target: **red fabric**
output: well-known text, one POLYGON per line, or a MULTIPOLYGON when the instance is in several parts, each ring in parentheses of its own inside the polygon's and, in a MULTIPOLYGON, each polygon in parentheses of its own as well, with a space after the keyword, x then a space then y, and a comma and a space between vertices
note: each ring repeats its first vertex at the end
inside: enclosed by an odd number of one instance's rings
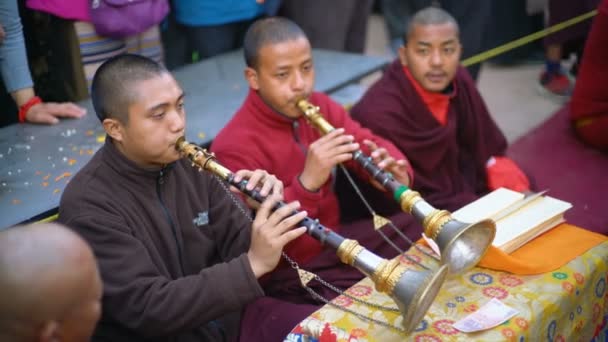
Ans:
MULTIPOLYGON (((217 155, 219 161, 231 170, 250 169, 263 169, 277 176, 285 184, 284 197, 287 202, 299 200, 302 209, 307 211, 310 217, 318 218, 322 224, 337 230, 340 220, 340 214, 337 198, 332 189, 332 179, 328 180, 318 192, 310 192, 303 188, 297 178, 304 169, 307 148, 313 142, 320 138, 320 133, 302 117, 294 120, 280 114, 269 107, 252 89, 243 105, 231 120, 215 138, 211 148, 217 155)), ((330 124, 337 128, 343 127, 347 133, 354 136, 356 141, 360 143, 363 151, 369 153, 361 142, 365 139, 373 141, 379 146, 385 147, 391 155, 397 159, 406 159, 394 145, 383 139, 376 136, 351 119, 342 107, 322 93, 313 93, 309 100, 318 107, 330 124)), ((286 246, 286 253, 300 263, 304 263, 319 253, 322 247, 319 242, 306 234, 286 246)), ((365 171, 352 162, 345 165, 361 175, 365 175, 365 171)))
POLYGON ((571 102, 571 120, 578 135, 585 143, 608 152, 608 92, 605 86, 605 82, 608 77, 608 69, 605 64, 608 59, 608 0, 604 0, 599 7, 599 12, 595 18, 590 32, 587 39, 583 56, 571 102))
POLYGON ((408 79, 411 83, 415 89, 417 93, 426 105, 430 112, 437 120, 444 127, 447 123, 447 117, 450 98, 454 97, 456 93, 456 89, 450 94, 445 94, 427 91, 428 90, 423 89, 413 77, 407 67, 403 67, 404 72, 408 79))
POLYGON ((524 173, 514 161, 507 157, 494 157, 494 162, 487 166, 487 172, 488 186, 489 190, 494 190, 502 187, 521 192, 528 191, 530 188, 530 183, 527 176, 524 173))

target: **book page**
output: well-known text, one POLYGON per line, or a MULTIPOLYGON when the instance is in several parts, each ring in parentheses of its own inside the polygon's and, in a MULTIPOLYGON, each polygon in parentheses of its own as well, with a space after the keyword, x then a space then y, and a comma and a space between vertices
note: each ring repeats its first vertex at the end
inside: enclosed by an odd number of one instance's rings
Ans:
POLYGON ((506 209, 507 209, 524 198, 524 194, 504 188, 499 188, 452 213, 453 217, 463 222, 473 223, 483 219, 497 216, 506 209))

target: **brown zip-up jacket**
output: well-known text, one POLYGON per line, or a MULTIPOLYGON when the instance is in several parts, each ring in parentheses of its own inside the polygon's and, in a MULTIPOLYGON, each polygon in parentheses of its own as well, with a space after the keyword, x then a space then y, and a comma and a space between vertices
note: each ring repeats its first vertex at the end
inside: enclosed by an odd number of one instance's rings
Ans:
POLYGON ((62 196, 59 213, 60 221, 80 233, 92 247, 98 261, 103 282, 102 318, 96 329, 94 341, 138 341, 143 340, 178 341, 233 340, 238 333, 239 315, 243 306, 264 294, 252 271, 246 254, 250 244, 251 224, 216 178, 206 173, 199 173, 184 160, 180 160, 162 169, 152 170, 141 169, 119 152, 109 138, 106 143, 91 160, 71 181, 62 196))

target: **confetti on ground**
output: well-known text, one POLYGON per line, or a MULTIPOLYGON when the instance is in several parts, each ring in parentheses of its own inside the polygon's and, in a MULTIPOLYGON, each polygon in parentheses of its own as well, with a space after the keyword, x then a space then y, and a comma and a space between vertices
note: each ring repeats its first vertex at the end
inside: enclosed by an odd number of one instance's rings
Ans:
POLYGON ((17 205, 21 203, 21 200, 17 199, 13 199, 12 202, 13 205, 17 205))
POLYGON ((199 140, 200 139, 204 139, 206 135, 205 134, 204 132, 200 132, 198 135, 199 140))
POLYGON ((93 149, 88 149, 87 152, 88 155, 93 155, 94 151, 93 149))
POLYGON ((42 186, 45 187, 46 187, 50 184, 49 183, 45 181, 46 182, 42 182, 42 186))
POLYGON ((69 158, 68 163, 70 166, 74 165, 77 161, 74 159, 70 159, 69 158))
POLYGON ((40 175, 43 173, 41 171, 37 171, 36 170, 35 175, 40 175))
POLYGON ((75 134, 76 134, 76 129, 69 129, 64 132, 60 133, 60 135, 65 137, 69 137, 75 134))
POLYGON ((82 156, 84 154, 84 150, 82 149, 80 149, 79 154, 80 155, 82 156))
POLYGON ((70 172, 65 172, 59 176, 55 178, 55 182, 57 182, 62 179, 68 177, 72 176, 70 172))
POLYGON ((98 143, 102 143, 105 142, 106 135, 105 134, 101 134, 97 136, 96 140, 98 143))
POLYGON ((85 133, 86 136, 92 136, 94 133, 94 131, 92 130, 87 130, 85 133))
POLYGON ((57 188, 55 190, 54 188, 53 194, 57 194, 57 193, 61 192, 61 190, 57 188))
POLYGON ((49 179, 51 175, 50 173, 48 174, 42 178, 44 179, 42 180, 46 180, 45 181, 49 179))

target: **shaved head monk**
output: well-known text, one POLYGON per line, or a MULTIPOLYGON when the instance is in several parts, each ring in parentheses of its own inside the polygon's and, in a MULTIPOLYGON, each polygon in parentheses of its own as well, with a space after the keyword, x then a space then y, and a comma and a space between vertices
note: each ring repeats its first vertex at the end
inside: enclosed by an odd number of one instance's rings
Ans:
POLYGON ((403 46, 399 49, 399 57, 390 66, 379 81, 373 85, 352 109, 353 118, 379 135, 392 141, 409 159, 416 175, 413 188, 420 192, 430 203, 439 208, 454 210, 474 200, 479 196, 498 187, 504 187, 519 191, 526 191, 529 187, 528 178, 513 161, 504 156, 507 145, 506 139, 492 118, 473 81, 465 69, 460 66, 461 47, 458 24, 452 16, 440 8, 430 7, 417 12, 409 22, 403 46))
POLYGON ((88 245, 75 233, 57 224, 48 223, 13 227, 0 233, 0 340, 17 342, 24 341, 89 341, 101 312, 101 281, 93 254, 88 245))

